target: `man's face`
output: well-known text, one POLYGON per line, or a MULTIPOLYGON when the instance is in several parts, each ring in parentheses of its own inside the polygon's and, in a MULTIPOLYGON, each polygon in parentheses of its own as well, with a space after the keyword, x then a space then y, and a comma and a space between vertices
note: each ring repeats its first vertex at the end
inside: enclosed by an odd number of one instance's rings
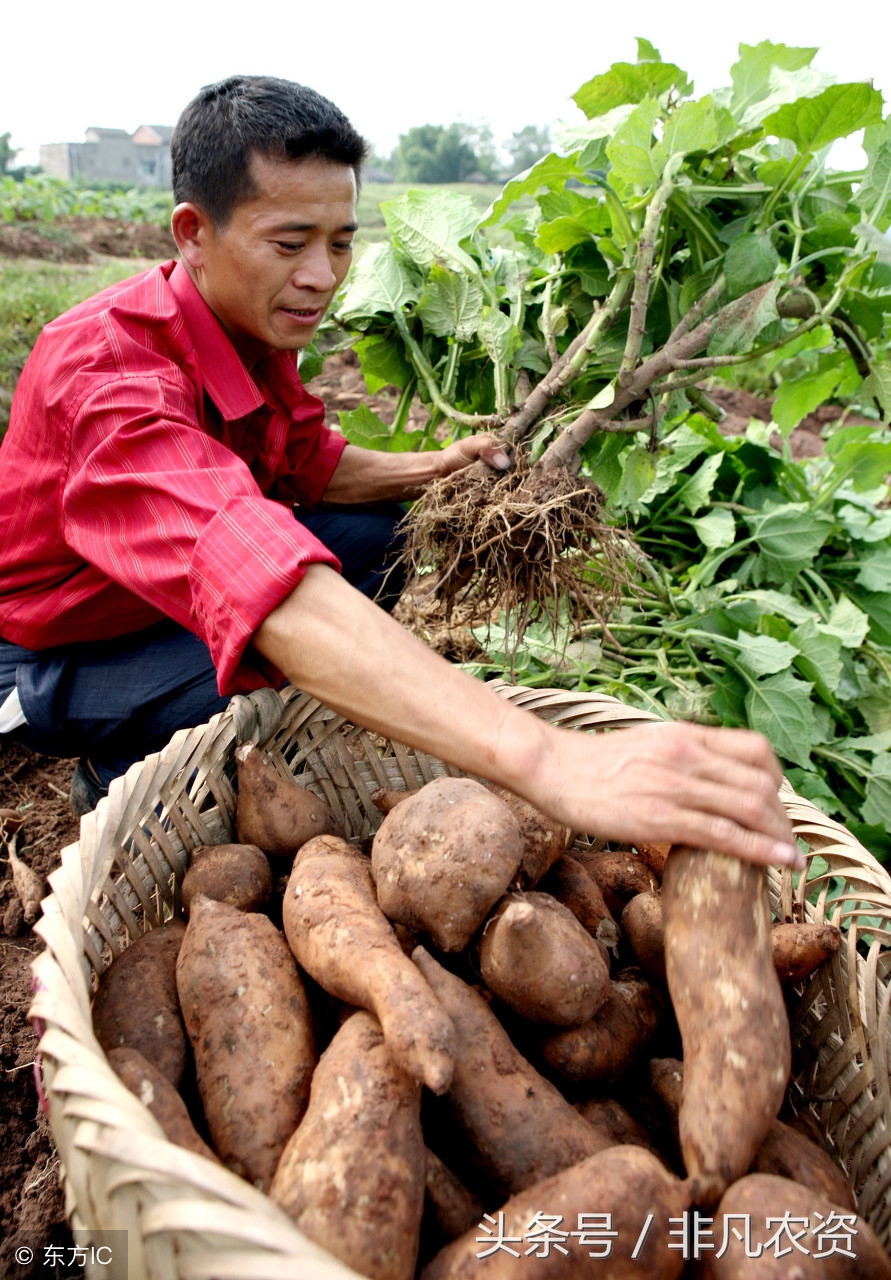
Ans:
POLYGON ((220 230, 205 220, 200 230, 200 262, 192 269, 200 292, 233 341, 234 346, 248 365, 272 351, 301 349, 311 341, 351 263, 353 235, 356 229, 356 179, 349 165, 315 158, 279 163, 254 154, 250 166, 257 194, 236 206, 228 223, 220 230))

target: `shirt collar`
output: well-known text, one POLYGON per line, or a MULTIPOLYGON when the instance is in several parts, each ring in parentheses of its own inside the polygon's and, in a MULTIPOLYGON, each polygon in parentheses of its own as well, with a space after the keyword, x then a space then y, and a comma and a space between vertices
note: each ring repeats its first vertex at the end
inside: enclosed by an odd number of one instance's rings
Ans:
POLYGON ((193 341, 205 390, 226 421, 234 421, 247 416, 265 404, 265 398, 238 355, 220 323, 205 301, 180 259, 169 277, 169 285, 176 298, 193 341))

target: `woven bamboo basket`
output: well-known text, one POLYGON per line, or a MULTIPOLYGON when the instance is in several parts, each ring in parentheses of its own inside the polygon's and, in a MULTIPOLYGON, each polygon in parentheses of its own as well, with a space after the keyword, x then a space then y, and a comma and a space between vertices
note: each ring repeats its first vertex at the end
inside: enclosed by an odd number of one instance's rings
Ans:
MULTIPOLYGON (((382 820, 370 797, 376 787, 413 787, 455 770, 424 754, 371 736, 304 694, 263 690, 234 702, 205 726, 178 733, 164 750, 130 769, 82 824, 79 842, 64 849, 36 929, 47 946, 34 965, 36 993, 30 1014, 41 1033, 40 1056, 51 1125, 62 1163, 69 1218, 75 1229, 128 1232, 128 1268, 100 1267, 107 1280, 334 1280, 356 1273, 310 1242, 266 1196, 228 1171, 167 1141, 151 1115, 114 1075, 91 1030, 90 1003, 96 980, 128 942, 180 910, 179 889, 192 847, 234 839, 234 747, 239 740, 253 739, 271 764, 321 796, 341 820, 349 837, 363 838, 382 820)), ((809 851, 807 876, 768 870, 770 902, 775 918, 826 920, 844 927, 844 948, 802 985, 787 994, 793 1041, 792 1106, 813 1116, 856 1195, 859 1210, 891 1252, 891 1099, 889 1095, 889 1005, 891 1001, 891 878, 850 833, 786 787, 782 793, 790 818, 809 851)), ((655 718, 604 696, 494 684, 500 694, 545 719, 574 730, 613 730, 655 718)))

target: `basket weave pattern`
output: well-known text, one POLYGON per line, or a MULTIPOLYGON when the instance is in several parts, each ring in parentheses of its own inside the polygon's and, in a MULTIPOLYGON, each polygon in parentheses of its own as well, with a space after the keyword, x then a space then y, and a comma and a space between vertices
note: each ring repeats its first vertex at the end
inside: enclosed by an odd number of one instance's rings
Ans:
MULTIPOLYGON (((370 736, 303 693, 263 690, 238 699, 206 725, 178 733, 163 751, 132 767, 81 825, 80 841, 64 850, 36 929, 47 946, 34 965, 36 992, 30 1015, 43 1030, 40 1053, 53 1133, 64 1169, 68 1211, 73 1227, 128 1231, 129 1262, 126 1280, 336 1280, 356 1273, 310 1242, 265 1195, 224 1169, 167 1141, 153 1117, 114 1075, 92 1032, 90 1005, 96 979, 136 935, 181 912, 179 889, 194 846, 235 840, 234 746, 241 739, 259 743, 264 760, 324 798, 352 839, 367 836, 382 819, 370 796, 379 787, 411 788, 456 770, 420 752, 370 736)), ((891 1003, 891 877, 849 832, 785 786, 781 794, 796 831, 808 845, 808 877, 768 869, 770 903, 774 918, 825 921, 845 927, 842 950, 787 996, 793 1043, 792 1105, 811 1114, 857 1196, 859 1210, 891 1252, 891 1125, 889 1011, 891 1003)), ((529 689, 495 682, 499 694, 556 724, 576 730, 618 729, 656 718, 601 694, 529 689)), ((102 1267, 107 1280, 125 1280, 124 1272, 102 1267)))

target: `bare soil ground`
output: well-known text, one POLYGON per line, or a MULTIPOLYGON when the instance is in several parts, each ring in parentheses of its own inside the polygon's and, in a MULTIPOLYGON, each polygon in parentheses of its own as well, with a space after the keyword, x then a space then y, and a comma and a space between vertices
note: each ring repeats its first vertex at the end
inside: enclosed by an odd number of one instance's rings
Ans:
POLYGON ((147 223, 127 223, 107 218, 82 218, 68 217, 45 223, 22 221, 0 224, 0 257, 27 258, 59 262, 82 263, 90 261, 95 254, 124 258, 135 257, 163 260, 175 256, 176 248, 170 229, 147 223))
MULTIPOLYGON (((71 1246, 59 1180, 59 1165, 49 1126, 40 1105, 34 1072, 37 1038, 27 1018, 32 993, 30 963, 43 946, 27 924, 11 878, 4 847, 0 844, 0 921, 0 1249, 0 1279, 80 1280, 79 1267, 46 1265, 46 1248, 55 1245, 71 1246), (32 1265, 20 1265, 14 1255, 23 1247, 35 1251, 32 1265)), ((20 810, 24 821, 17 839, 17 851, 44 880, 58 864, 61 849, 77 840, 79 827, 68 808, 68 792, 75 761, 38 757, 23 748, 0 738, 0 808, 20 810)), ((0 256, 22 256, 60 261, 86 261, 95 253, 162 259, 175 254, 172 238, 161 228, 99 220, 71 219, 55 225, 52 234, 26 223, 0 225, 0 256)), ((368 402, 385 421, 392 421, 397 394, 390 389, 369 397, 354 353, 346 352, 333 355, 310 389, 325 400, 329 424, 337 426, 337 412, 368 402)), ((745 429, 750 416, 770 421, 770 403, 740 390, 711 393, 727 414, 721 429, 732 435, 745 429)), ((810 416, 792 435, 793 454, 809 457, 822 449, 821 430, 841 411, 828 408, 810 416)), ((455 637, 424 636, 428 642, 457 660, 471 656, 454 649, 455 637)), ((418 402, 413 408, 408 428, 423 426, 425 412, 418 402)), ((418 613, 410 600, 407 607, 417 625, 418 613)))
MULTIPOLYGON (((26 1015, 32 999, 31 962, 43 945, 25 922, 22 907, 6 863, 0 883, 0 1276, 12 1280, 59 1275, 67 1279, 81 1274, 77 1267, 56 1270, 45 1262, 47 1245, 61 1245, 70 1250, 71 1238, 65 1224, 64 1201, 59 1181, 59 1165, 48 1122, 40 1106, 34 1071, 37 1037, 26 1015), (25 1248, 35 1251, 34 1265, 21 1265, 15 1261, 16 1250, 25 1248)), ((17 837, 17 853, 44 880, 58 864, 60 849, 78 839, 79 824, 68 808, 68 791, 75 762, 36 756, 16 744, 0 738, 0 808, 19 810, 24 820, 17 837)), ((0 844, 0 854, 6 862, 6 848, 0 844)))

